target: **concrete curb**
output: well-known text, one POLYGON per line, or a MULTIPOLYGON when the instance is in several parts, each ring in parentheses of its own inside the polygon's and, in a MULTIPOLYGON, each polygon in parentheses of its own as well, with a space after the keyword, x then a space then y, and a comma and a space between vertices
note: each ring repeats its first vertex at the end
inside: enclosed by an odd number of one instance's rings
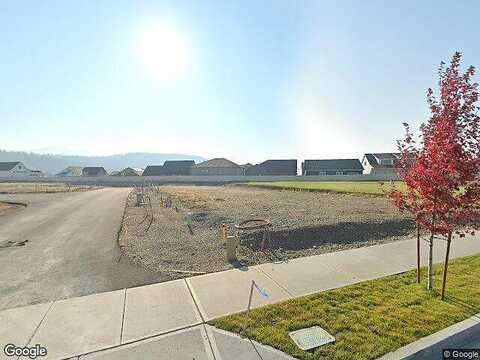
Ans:
POLYGON ((129 196, 131 195, 134 190, 132 189, 129 193, 125 199, 124 208, 122 214, 122 216, 119 228, 117 232, 117 243, 122 253, 124 256, 123 249, 127 244, 127 241, 128 231, 127 227, 124 228, 124 222, 126 214, 128 203, 129 196))
POLYGON ((480 313, 465 320, 418 340, 395 351, 384 355, 376 360, 395 360, 399 359, 406 360, 418 360, 443 359, 443 349, 456 348, 461 347, 461 345, 480 338, 480 313))

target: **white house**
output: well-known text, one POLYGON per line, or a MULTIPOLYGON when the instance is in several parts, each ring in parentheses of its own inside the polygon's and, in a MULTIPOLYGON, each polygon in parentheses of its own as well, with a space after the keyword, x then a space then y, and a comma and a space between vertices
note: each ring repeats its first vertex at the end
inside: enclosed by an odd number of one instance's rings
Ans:
POLYGON ((0 162, 0 177, 12 177, 19 176, 17 177, 26 176, 38 176, 35 171, 33 171, 27 168, 22 162, 18 161, 14 162, 0 162))
POLYGON ((364 169, 363 173, 368 174, 389 175, 396 174, 396 166, 399 159, 400 153, 368 153, 364 155, 362 161, 362 165, 364 169))

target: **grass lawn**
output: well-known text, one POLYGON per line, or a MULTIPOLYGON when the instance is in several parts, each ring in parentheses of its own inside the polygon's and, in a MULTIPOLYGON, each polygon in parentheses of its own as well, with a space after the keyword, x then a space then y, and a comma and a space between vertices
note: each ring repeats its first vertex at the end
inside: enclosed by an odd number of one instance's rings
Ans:
MULTIPOLYGON (((480 312, 480 256, 471 256, 452 261, 449 267, 446 301, 441 301, 439 295, 425 290, 425 283, 417 285, 415 271, 408 272, 303 297, 214 320, 210 323, 216 327, 244 335, 261 343, 270 345, 300 359, 373 359, 474 315, 480 312), (336 342, 316 349, 313 353, 299 350, 290 338, 287 332, 318 325, 336 337, 336 342)), ((441 284, 442 264, 435 265, 434 289, 440 289, 441 284)), ((423 268, 422 279, 426 272, 423 268)))
MULTIPOLYGON (((391 186, 389 181, 384 183, 375 181, 316 181, 312 182, 306 181, 279 181, 277 182, 250 182, 246 184, 249 186, 276 189, 297 189, 315 191, 327 191, 345 193, 361 194, 380 195, 384 195, 384 190, 388 190, 391 186)), ((400 189, 404 188, 402 181, 396 181, 395 184, 400 189)))

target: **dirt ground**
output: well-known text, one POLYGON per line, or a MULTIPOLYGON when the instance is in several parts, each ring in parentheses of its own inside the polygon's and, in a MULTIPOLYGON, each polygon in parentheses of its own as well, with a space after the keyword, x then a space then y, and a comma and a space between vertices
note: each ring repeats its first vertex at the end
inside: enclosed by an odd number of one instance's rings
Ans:
POLYGON ((12 204, 7 203, 3 202, 0 202, 0 216, 1 216, 16 210, 17 209, 22 207, 23 206, 12 204))
POLYGON ((62 183, 0 183, 0 194, 7 194, 30 193, 57 193, 61 192, 84 191, 91 190, 99 187, 80 185, 70 185, 62 183))
POLYGON ((136 193, 132 192, 128 199, 122 236, 126 244, 125 252, 132 261, 151 270, 165 272, 165 279, 189 276, 185 271, 200 272, 212 272, 226 269, 232 266, 225 260, 225 246, 220 239, 220 224, 227 223, 232 234, 234 224, 250 218, 261 218, 270 220, 272 224, 272 247, 266 252, 261 251, 261 233, 242 234, 238 257, 241 265, 250 265, 336 251, 394 241, 413 235, 414 223, 396 210, 387 199, 380 197, 284 190, 270 190, 229 186, 162 186, 148 192, 153 206, 135 207, 136 193), (171 207, 165 207, 168 197, 172 203, 171 207), (153 209, 153 218, 149 215, 153 209))

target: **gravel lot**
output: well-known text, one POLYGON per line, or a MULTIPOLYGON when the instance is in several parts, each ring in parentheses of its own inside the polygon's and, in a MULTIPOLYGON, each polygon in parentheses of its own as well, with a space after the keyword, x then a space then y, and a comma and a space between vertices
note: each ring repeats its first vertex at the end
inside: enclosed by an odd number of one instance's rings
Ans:
POLYGON ((238 259, 243 266, 323 253, 393 241, 413 235, 415 226, 406 216, 401 214, 384 198, 367 196, 282 190, 270 190, 229 186, 163 186, 149 192, 154 216, 150 216, 150 207, 135 207, 135 191, 129 195, 124 221, 122 240, 126 241, 125 253, 134 262, 151 270, 165 272, 165 280, 192 275, 182 271, 209 272, 223 270, 232 266, 225 261, 225 247, 219 239, 219 227, 221 223, 228 223, 233 233, 233 225, 249 218, 265 218, 273 223, 272 237, 273 247, 266 253, 260 251, 261 233, 252 233, 242 236, 241 245, 238 250, 238 259), (168 197, 172 199, 172 207, 167 208, 160 202, 168 197))

